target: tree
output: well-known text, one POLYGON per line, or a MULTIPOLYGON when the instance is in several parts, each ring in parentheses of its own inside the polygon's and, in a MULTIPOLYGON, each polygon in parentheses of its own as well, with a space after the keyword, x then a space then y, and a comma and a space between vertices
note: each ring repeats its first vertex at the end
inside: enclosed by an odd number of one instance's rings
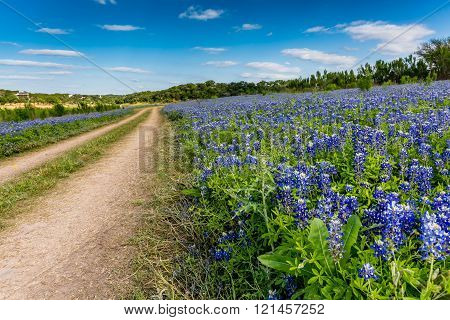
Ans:
POLYGON ((436 73, 437 79, 441 80, 445 79, 449 79, 450 75, 450 37, 442 39, 433 39, 428 42, 422 44, 416 54, 423 58, 427 63, 429 67, 432 72, 436 73))

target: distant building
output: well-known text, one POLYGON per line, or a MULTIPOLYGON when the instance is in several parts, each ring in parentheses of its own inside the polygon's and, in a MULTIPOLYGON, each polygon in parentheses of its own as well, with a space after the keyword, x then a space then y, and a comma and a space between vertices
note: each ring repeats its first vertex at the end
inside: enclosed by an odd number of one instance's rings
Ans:
POLYGON ((24 91, 20 91, 15 94, 17 96, 15 97, 21 98, 25 98, 29 99, 30 95, 28 92, 24 91))

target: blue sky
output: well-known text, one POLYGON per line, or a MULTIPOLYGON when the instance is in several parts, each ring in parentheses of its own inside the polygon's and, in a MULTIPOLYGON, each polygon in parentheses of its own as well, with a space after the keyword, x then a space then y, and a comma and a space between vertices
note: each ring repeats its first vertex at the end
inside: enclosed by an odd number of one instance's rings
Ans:
POLYGON ((33 92, 60 92, 94 94, 119 93, 167 88, 177 84, 214 80, 220 82, 286 79, 309 75, 317 70, 337 70, 351 68, 369 54, 374 53, 363 62, 372 62, 380 58, 387 60, 408 55, 423 41, 435 37, 449 37, 450 25, 450 3, 418 24, 415 23, 447 2, 443 0, 411 1, 396 0, 360 1, 240 0, 85 0, 67 1, 45 0, 1 0, 0 5, 0 88, 25 90, 33 92))

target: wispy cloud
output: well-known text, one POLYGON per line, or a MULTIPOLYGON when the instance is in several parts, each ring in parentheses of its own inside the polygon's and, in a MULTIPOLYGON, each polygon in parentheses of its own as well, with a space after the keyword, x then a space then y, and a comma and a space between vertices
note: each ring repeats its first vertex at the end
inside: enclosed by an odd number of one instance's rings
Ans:
POLYGON ((314 26, 316 27, 312 27, 305 30, 304 33, 311 33, 324 32, 329 30, 330 29, 323 26, 314 26))
POLYGON ((302 70, 301 69, 297 67, 290 67, 276 63, 270 62, 251 62, 246 64, 247 67, 250 67, 256 69, 262 70, 279 73, 298 73, 302 70))
POLYGON ((70 32, 70 30, 63 29, 57 28, 44 28, 46 27, 35 30, 36 31, 34 32, 45 33, 56 35, 62 35, 69 34, 70 32))
POLYGON ((246 72, 241 74, 241 77, 246 78, 248 78, 258 80, 285 80, 294 79, 298 77, 298 75, 292 74, 269 73, 250 73, 246 72))
POLYGON ((113 5, 117 4, 117 1, 115 0, 93 0, 96 2, 102 5, 105 5, 109 3, 110 4, 115 4, 113 5))
POLYGON ((328 64, 332 64, 345 66, 349 66, 353 64, 357 61, 357 58, 352 56, 339 55, 332 53, 327 53, 322 51, 305 48, 293 48, 291 49, 286 49, 282 50, 282 54, 299 59, 306 60, 328 64))
POLYGON ((0 65, 15 66, 37 67, 42 67, 67 68, 71 68, 75 66, 69 65, 50 62, 43 62, 24 60, 3 59, 0 59, 0 65))
POLYGON ((47 72, 36 72, 36 74, 49 75, 68 75, 73 73, 70 71, 49 71, 47 72))
POLYGON ((25 49, 27 50, 23 50, 19 51, 19 53, 33 55, 57 56, 74 57, 82 57, 83 53, 75 51, 69 50, 62 50, 42 49, 25 49))
POLYGON ((318 26, 307 29, 305 33, 320 32, 334 33, 338 32, 345 33, 351 36, 353 39, 362 41, 371 40, 380 41, 373 50, 379 50, 381 53, 395 55, 407 54, 415 51, 420 43, 427 37, 435 33, 434 31, 422 24, 405 24, 401 25, 389 23, 384 21, 377 21, 357 20, 349 23, 341 23, 331 27, 318 26))
POLYGON ((6 45, 20 47, 20 44, 16 43, 17 42, 4 41, 0 41, 0 45, 6 45))
POLYGON ((421 24, 413 25, 414 24, 397 25, 388 23, 381 21, 372 22, 368 21, 357 21, 347 25, 341 24, 342 31, 350 35, 354 39, 362 41, 367 40, 376 40, 380 41, 375 49, 383 53, 396 55, 397 54, 405 54, 414 52, 425 37, 429 36, 435 33, 434 31, 421 24))
POLYGON ((28 75, 0 75, 0 79, 15 80, 49 80, 50 78, 41 77, 28 75))
POLYGON ((203 51, 211 54, 215 54, 223 52, 227 50, 228 49, 223 48, 209 47, 202 47, 198 46, 193 48, 193 49, 203 51))
POLYGON ((194 6, 190 6, 187 10, 179 14, 179 18, 184 18, 205 21, 219 18, 224 12, 224 10, 218 9, 207 9, 203 10, 199 7, 194 6))
POLYGON ((226 61, 208 61, 203 64, 207 65, 224 68, 225 67, 229 67, 234 66, 238 64, 238 62, 229 60, 224 60, 226 61))
POLYGON ((149 73, 149 71, 143 69, 137 68, 127 67, 121 66, 123 67, 117 67, 105 68, 109 71, 117 72, 130 73, 137 73, 142 74, 149 73))
POLYGON ((130 25, 120 25, 114 24, 112 25, 106 24, 104 25, 100 25, 99 27, 105 30, 112 31, 123 31, 125 32, 130 31, 141 30, 146 28, 130 25))
POLYGON ((234 27, 234 28, 237 32, 240 31, 249 31, 262 29, 263 26, 259 24, 255 24, 245 23, 240 26, 234 27))

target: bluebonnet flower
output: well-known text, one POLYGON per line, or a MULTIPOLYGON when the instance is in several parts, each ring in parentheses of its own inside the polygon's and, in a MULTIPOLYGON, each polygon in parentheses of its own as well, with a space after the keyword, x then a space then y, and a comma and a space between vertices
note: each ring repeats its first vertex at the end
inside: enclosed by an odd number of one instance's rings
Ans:
POLYGON ((217 261, 229 261, 231 257, 232 249, 230 248, 226 249, 220 248, 216 248, 214 251, 214 259, 217 261))
MULTIPOLYGON (((388 193, 385 198, 380 199, 378 204, 374 207, 366 210, 363 221, 366 226, 377 226, 382 239, 377 239, 372 247, 374 250, 376 256, 380 256, 387 260, 391 255, 396 250, 403 244, 405 237, 411 233, 415 226, 417 221, 413 210, 411 206, 407 204, 401 204, 397 194, 393 193, 388 193)), ((376 232, 377 228, 373 231, 376 232)))
POLYGON ((410 182, 404 181, 400 183, 399 188, 401 190, 406 193, 408 193, 411 189, 411 187, 409 183, 410 182))
POLYGON ((430 156, 431 156, 432 148, 429 144, 425 143, 421 143, 418 150, 419 154, 426 159, 427 158, 430 156))
POLYGON ((266 299, 271 300, 280 300, 280 297, 276 290, 269 290, 268 294, 268 298, 266 299))
POLYGON ((448 232, 448 228, 444 229, 438 222, 436 215, 427 212, 421 217, 420 238, 422 242, 421 250, 423 259, 431 259, 442 260, 446 258, 450 253, 449 243, 450 241, 450 236, 448 232))
POLYGON ((295 217, 295 222, 297 226, 303 228, 307 226, 308 224, 309 216, 309 212, 306 203, 304 199, 298 199, 293 209, 293 211, 295 214, 294 219, 295 217))
POLYGON ((408 159, 408 153, 406 149, 404 148, 403 148, 400 150, 399 157, 400 172, 403 176, 406 172, 408 159))
POLYGON ((391 179, 392 169, 392 165, 388 162, 390 161, 383 161, 381 164, 380 168, 381 170, 381 176, 380 178, 381 182, 386 182, 390 180, 391 179))
POLYGON ((431 167, 420 166, 418 159, 412 159, 411 163, 406 172, 410 183, 414 184, 422 194, 427 193, 431 188, 431 180, 433 176, 433 171, 431 167))
POLYGON ((246 157, 244 162, 247 164, 254 165, 256 165, 258 163, 258 159, 256 157, 249 154, 246 157))
POLYGON ((355 172, 357 178, 360 179, 361 179, 365 169, 366 154, 363 152, 360 152, 356 153, 354 158, 355 172))
POLYGON ((286 293, 287 297, 289 298, 294 294, 297 289, 298 288, 296 282, 295 284, 295 279, 293 276, 289 275, 284 275, 283 278, 284 282, 284 286, 286 293))
POLYGON ((336 218, 332 218, 327 225, 329 234, 328 241, 329 250, 332 257, 334 261, 338 261, 342 258, 343 254, 343 242, 342 238, 343 236, 342 227, 342 223, 340 219, 336 218))
POLYGON ((375 272, 375 268, 369 263, 365 263, 359 271, 358 273, 360 278, 362 278, 365 280, 373 279, 377 281, 378 277, 375 272))
POLYGON ((345 191, 349 193, 353 191, 354 187, 354 186, 347 184, 345 187, 345 191))

